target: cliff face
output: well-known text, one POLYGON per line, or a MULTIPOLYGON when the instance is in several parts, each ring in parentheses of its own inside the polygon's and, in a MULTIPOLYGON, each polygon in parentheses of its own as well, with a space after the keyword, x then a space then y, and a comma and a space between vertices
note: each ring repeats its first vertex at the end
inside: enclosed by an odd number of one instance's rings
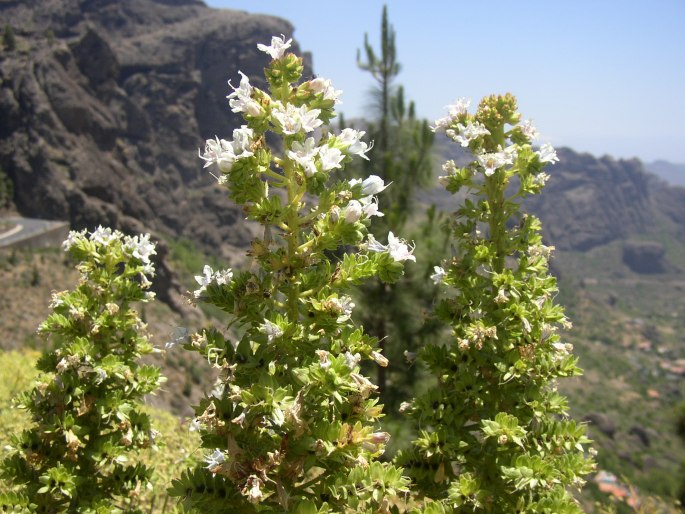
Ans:
POLYGON ((547 238, 561 249, 585 250, 642 232, 652 225, 654 216, 649 188, 649 178, 639 160, 616 160, 610 157, 597 158, 589 154, 582 154, 562 147, 558 152, 559 162, 548 168, 551 177, 543 194, 530 198, 529 206, 543 221, 547 238))
MULTIPOLYGON (((557 152, 560 162, 546 168, 550 178, 542 195, 530 197, 526 200, 526 208, 541 218, 546 240, 561 250, 585 251, 618 240, 629 240, 636 237, 643 239, 655 230, 671 234, 679 240, 685 241, 685 188, 670 185, 647 172, 639 160, 616 159, 606 156, 599 158, 586 153, 579 153, 567 148, 558 148, 557 152)), ((446 159, 453 159, 461 167, 472 161, 467 152, 444 137, 438 137, 439 164, 446 159)), ((459 201, 440 188, 423 194, 423 203, 435 203, 444 210, 451 211, 459 201)))
POLYGON ((232 246, 244 246, 251 236, 239 213, 204 170, 196 152, 205 139, 216 136, 229 137, 233 128, 239 126, 242 119, 230 112, 225 96, 230 92, 226 80, 239 81, 238 69, 246 73, 255 85, 264 87, 262 71, 269 57, 256 49, 257 42, 269 42, 273 34, 292 34, 293 26, 281 19, 235 11, 210 9, 197 0, 0 0, 0 18, 14 29, 16 49, 0 53, 0 167, 14 184, 16 209, 25 216, 69 220, 74 229, 104 224, 132 232, 146 231, 187 237, 217 253, 228 254, 232 246))

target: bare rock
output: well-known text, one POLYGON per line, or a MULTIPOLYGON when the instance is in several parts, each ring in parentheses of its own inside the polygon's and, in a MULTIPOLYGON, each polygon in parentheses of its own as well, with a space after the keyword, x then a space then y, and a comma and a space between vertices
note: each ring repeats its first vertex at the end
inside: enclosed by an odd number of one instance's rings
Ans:
POLYGON ((646 241, 626 241, 623 246, 622 259, 624 263, 633 271, 637 273, 648 274, 654 274, 663 273, 667 270, 667 266, 665 258, 665 250, 662 244, 656 242, 646 241))
MULTIPOLYGON (((219 135, 227 138, 243 119, 230 111, 225 97, 230 91, 227 81, 239 82, 238 69, 250 77, 255 86, 264 86, 263 71, 270 57, 255 48, 258 42, 269 42, 273 34, 291 35, 294 29, 287 20, 237 11, 209 9, 201 0, 24 0, 0 2, 2 21, 12 26, 23 51, 0 53, 0 167, 13 183, 15 208, 24 216, 68 220, 73 228, 93 228, 102 223, 122 230, 184 237, 211 251, 246 246, 253 235, 241 212, 203 168, 196 154, 206 139, 219 135)), ((178 288, 161 258, 159 297, 172 298, 162 289, 178 288)))

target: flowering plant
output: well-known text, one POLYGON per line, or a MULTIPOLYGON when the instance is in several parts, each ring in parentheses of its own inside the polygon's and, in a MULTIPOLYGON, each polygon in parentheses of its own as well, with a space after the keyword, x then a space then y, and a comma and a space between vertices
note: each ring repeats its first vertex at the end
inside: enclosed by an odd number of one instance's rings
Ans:
POLYGON ((229 319, 226 329, 205 329, 191 336, 183 347, 201 354, 221 373, 215 389, 197 407, 194 422, 202 437, 206 460, 174 483, 171 493, 182 498, 185 506, 208 512, 377 512, 396 504, 408 484, 398 468, 373 460, 381 454, 390 434, 377 430, 382 408, 373 397, 376 387, 360 372, 360 363, 366 359, 386 367, 387 360, 377 349, 377 341, 350 320, 355 305, 346 290, 373 276, 391 284, 403 274, 403 261, 414 260, 411 246, 390 232, 385 245, 368 233, 369 218, 380 215, 377 196, 388 186, 378 177, 335 181, 335 173, 354 157, 365 158, 370 145, 362 140, 364 133, 348 128, 336 134, 326 129, 340 94, 327 79, 319 78, 301 82, 302 60, 288 51, 292 40, 275 36, 270 46, 259 45, 272 59, 265 71, 269 92, 253 87, 245 75, 228 96, 232 112, 241 113, 246 123, 233 131, 233 141, 216 138, 207 142, 201 158, 216 170, 218 183, 227 188, 233 200, 242 205, 247 218, 262 225, 263 236, 254 240, 248 253, 252 262, 249 271, 214 270, 208 266, 196 277, 199 287, 193 294, 194 300, 211 304, 225 311, 229 319), (265 144, 269 132, 280 138, 278 154, 265 144))
POLYGON ((592 459, 583 451, 587 440, 583 426, 568 418, 568 402, 556 391, 556 378, 580 374, 570 345, 560 342, 559 328, 571 326, 560 306, 555 304, 556 280, 548 273, 548 260, 553 248, 542 244, 540 220, 520 210, 521 199, 540 192, 548 177, 543 167, 558 160, 551 145, 542 145, 538 151, 531 145, 538 134, 530 121, 521 122, 514 96, 508 95, 483 98, 475 114, 467 113, 468 101, 460 100, 449 108, 449 115, 437 121, 434 128, 472 152, 473 162, 460 168, 452 160, 445 163, 440 181, 452 194, 464 188, 469 194, 450 225, 457 246, 453 255, 435 268, 432 280, 443 285, 444 296, 436 307, 436 316, 451 328, 452 334, 448 344, 427 344, 420 356, 437 380, 437 385, 402 408, 419 422, 420 432, 413 449, 396 459, 417 483, 422 495, 440 501, 442 506, 431 504, 434 512, 582 512, 566 488, 583 484, 582 476, 593 470, 592 459))
POLYGON ((18 398, 17 405, 31 414, 34 426, 13 437, 10 456, 2 462, 1 473, 17 487, 10 501, 28 512, 135 512, 136 497, 149 481, 151 472, 144 464, 131 464, 128 459, 143 448, 155 448, 157 432, 151 427, 150 419, 137 405, 143 396, 156 390, 164 380, 156 366, 138 364, 138 358, 154 351, 143 323, 134 307, 136 302, 146 302, 155 295, 148 290, 155 270, 150 259, 155 250, 147 235, 131 237, 110 229, 100 227, 91 233, 72 231, 63 246, 78 262, 77 269, 82 275, 76 290, 53 293, 51 305, 52 312, 39 328, 39 334, 48 339, 53 349, 42 356, 37 365, 42 374, 32 389, 18 398))

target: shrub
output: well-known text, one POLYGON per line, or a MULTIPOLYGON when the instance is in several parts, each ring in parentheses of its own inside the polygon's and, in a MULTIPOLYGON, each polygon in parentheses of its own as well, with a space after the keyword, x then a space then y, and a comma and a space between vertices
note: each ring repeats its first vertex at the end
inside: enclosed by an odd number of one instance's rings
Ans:
POLYGON ((148 236, 124 237, 122 233, 100 227, 88 236, 85 232, 71 232, 64 246, 78 262, 81 280, 76 290, 54 293, 51 305, 52 312, 39 328, 39 333, 50 341, 52 349, 41 356, 36 368, 42 373, 31 390, 18 397, 17 406, 30 414, 34 425, 12 439, 10 456, 2 462, 2 475, 16 486, 8 501, 32 512, 134 512, 135 499, 149 480, 151 471, 143 464, 128 464, 129 457, 140 449, 154 447, 157 432, 151 427, 149 416, 139 408, 138 402, 143 396, 156 390, 163 380, 157 367, 137 364, 139 358, 154 351, 145 328, 134 308, 134 303, 148 301, 153 295, 147 292, 154 269, 149 259, 155 248, 148 236))
POLYGON ((398 468, 376 461, 390 435, 377 429, 382 408, 374 397, 376 387, 359 371, 362 359, 387 366, 387 359, 376 350, 378 342, 350 320, 354 305, 347 292, 351 286, 375 276, 392 283, 403 273, 402 261, 414 259, 407 244, 390 233, 387 246, 366 232, 370 217, 380 215, 376 195, 387 187, 379 177, 335 181, 335 173, 355 156, 364 158, 369 146, 360 138, 365 134, 348 128, 335 135, 322 126, 332 118, 339 93, 327 79, 318 78, 300 83, 302 60, 286 51, 291 42, 274 36, 271 46, 258 45, 273 58, 266 70, 269 93, 252 86, 245 75, 229 97, 232 110, 242 114, 247 123, 233 132, 233 141, 208 140, 202 158, 218 170, 218 181, 243 208, 249 219, 263 225, 263 237, 253 240, 249 253, 252 263, 249 271, 214 270, 208 265, 197 278, 200 288, 193 293, 199 302, 212 304, 226 313, 231 330, 205 329, 185 341, 185 349, 200 353, 222 373, 216 389, 197 406, 195 422, 202 436, 206 460, 175 482, 172 493, 182 498, 186 507, 205 512, 377 512, 399 503, 408 483, 398 468), (266 144, 268 132, 280 138, 282 153, 276 154, 266 144))
POLYGON ((556 390, 556 379, 579 374, 570 345, 561 343, 558 328, 571 326, 560 306, 555 304, 556 282, 548 271, 548 259, 553 249, 542 244, 540 220, 519 210, 524 197, 540 192, 548 176, 543 170, 544 164, 558 160, 552 146, 544 145, 537 151, 531 145, 537 132, 529 121, 521 122, 513 95, 483 98, 474 115, 467 113, 468 102, 462 99, 450 108, 450 115, 436 122, 436 129, 470 150, 475 160, 459 169, 452 160, 445 163, 440 181, 452 194, 464 188, 469 194, 450 225, 456 247, 452 256, 436 267, 432 280, 443 285, 444 295, 435 310, 436 316, 453 329, 450 340, 426 345, 420 355, 437 380, 437 386, 403 407, 417 422, 421 432, 412 450, 399 456, 396 463, 404 465, 423 496, 439 500, 448 512, 538 512, 561 513, 582 512, 566 488, 583 484, 582 477, 593 469, 592 459, 584 454, 585 428, 567 417, 567 401, 556 390))

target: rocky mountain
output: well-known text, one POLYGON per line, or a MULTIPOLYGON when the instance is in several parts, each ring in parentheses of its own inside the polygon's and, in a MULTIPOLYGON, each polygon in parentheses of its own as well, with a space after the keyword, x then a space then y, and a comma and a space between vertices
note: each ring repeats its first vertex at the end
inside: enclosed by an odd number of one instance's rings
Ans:
MULTIPOLYGON (((227 107, 228 79, 237 82, 240 69, 257 85, 264 87, 262 71, 269 57, 256 50, 256 43, 268 41, 273 34, 293 34, 291 23, 272 17, 208 8, 200 0, 0 0, 0 15, 15 37, 12 45, 5 44, 0 56, 0 168, 13 185, 15 210, 26 216, 68 220, 75 229, 104 224, 130 232, 151 231, 159 237, 183 237, 226 260, 252 236, 241 214, 203 169, 196 152, 206 138, 228 135, 242 120, 227 107)), ((664 223, 685 239, 685 188, 673 187, 650 176, 639 160, 618 160, 559 149, 560 162, 550 169, 552 176, 544 195, 533 199, 529 207, 543 219, 547 238, 561 250, 585 251, 620 239, 627 240, 623 259, 632 269, 656 272, 669 268, 660 242, 636 241, 664 223)), ((447 158, 464 159, 459 146, 440 140, 439 151, 447 158)), ((437 191, 426 194, 426 200, 452 207, 455 203, 437 191)), ((162 262, 162 292, 173 286, 173 278, 162 262)))
MULTIPOLYGON (((636 159, 625 160, 604 156, 599 158, 587 153, 579 153, 569 148, 558 148, 557 153, 560 161, 547 169, 551 176, 543 194, 529 199, 528 208, 542 219, 546 238, 560 250, 585 251, 616 241, 625 240, 627 262, 635 263, 635 269, 642 269, 644 260, 655 256, 655 270, 666 265, 658 262, 664 252, 659 243, 633 242, 633 238, 646 239, 652 231, 664 231, 685 242, 685 188, 671 185, 648 172, 642 162, 636 159)), ((460 147, 442 137, 438 141, 439 162, 452 158, 458 165, 465 165, 470 159, 460 147)), ((454 209, 455 202, 448 193, 439 188, 424 195, 423 202, 432 202, 445 209, 454 209)))
POLYGON ((74 228, 108 225, 130 232, 151 231, 158 236, 185 237, 227 259, 233 247, 246 245, 251 235, 240 214, 204 170, 196 154, 206 138, 229 135, 242 119, 229 110, 225 96, 230 90, 226 81, 239 82, 238 69, 247 74, 255 85, 264 87, 263 70, 269 57, 256 49, 257 42, 269 42, 273 34, 291 35, 294 27, 285 20, 237 11, 211 9, 198 0, 0 0, 0 17, 14 36, 12 44, 5 43, 0 59, 0 169, 13 184, 15 209, 24 216, 68 220, 74 228))

